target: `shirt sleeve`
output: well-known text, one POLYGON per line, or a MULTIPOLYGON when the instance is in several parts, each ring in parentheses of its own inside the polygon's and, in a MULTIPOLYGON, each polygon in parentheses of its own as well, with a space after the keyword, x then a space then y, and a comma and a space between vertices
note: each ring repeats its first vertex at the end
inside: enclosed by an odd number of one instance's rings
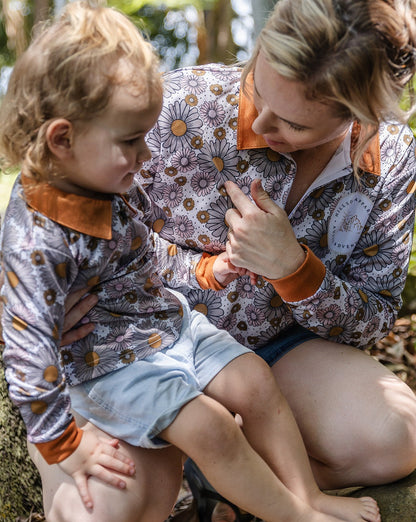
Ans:
POLYGON ((176 245, 154 233, 155 251, 159 276, 168 287, 180 290, 185 290, 191 288, 201 288, 201 283, 205 278, 205 284, 214 286, 206 286, 213 289, 218 289, 218 282, 215 288, 215 278, 212 272, 212 262, 207 264, 207 258, 212 257, 208 254, 203 254, 199 252, 176 245))
POLYGON ((290 308, 297 323, 315 332, 326 339, 359 347, 370 345, 386 335, 393 326, 402 303, 401 294, 405 284, 412 245, 415 205, 415 181, 416 171, 413 141, 405 153, 382 179, 378 179, 379 191, 364 229, 358 240, 348 261, 340 273, 335 260, 326 266, 309 251, 304 264, 294 273, 285 278, 271 282, 284 301, 290 308))
POLYGON ((74 419, 73 419, 66 430, 56 439, 42 443, 37 443, 36 446, 39 451, 48 464, 53 464, 61 462, 71 455, 77 448, 81 441, 83 431, 77 427, 74 419))
MULTIPOLYGON (((56 251, 48 252, 41 248, 33 249, 29 247, 11 251, 3 252, 3 265, 5 276, 5 281, 2 292, 5 303, 2 318, 5 346, 3 356, 11 400, 18 406, 27 429, 27 436, 29 441, 45 449, 42 453, 48 456, 49 462, 56 462, 68 456, 68 451, 74 451, 80 440, 80 435, 74 423, 70 408, 70 399, 62 364, 59 347, 64 315, 64 303, 68 284, 69 260, 66 256, 56 251), (64 443, 60 457, 60 442, 64 443), (54 449, 48 449, 49 442, 54 449)), ((16 230, 10 230, 4 234, 6 245, 8 232, 16 234, 16 230)))

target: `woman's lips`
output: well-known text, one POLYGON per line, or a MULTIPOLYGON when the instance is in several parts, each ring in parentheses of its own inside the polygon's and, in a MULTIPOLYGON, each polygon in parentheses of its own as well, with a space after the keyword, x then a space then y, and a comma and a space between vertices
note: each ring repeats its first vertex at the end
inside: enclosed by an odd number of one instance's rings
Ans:
POLYGON ((286 144, 285 142, 273 140, 269 138, 265 137, 264 138, 267 144, 270 148, 277 147, 285 146, 286 144))

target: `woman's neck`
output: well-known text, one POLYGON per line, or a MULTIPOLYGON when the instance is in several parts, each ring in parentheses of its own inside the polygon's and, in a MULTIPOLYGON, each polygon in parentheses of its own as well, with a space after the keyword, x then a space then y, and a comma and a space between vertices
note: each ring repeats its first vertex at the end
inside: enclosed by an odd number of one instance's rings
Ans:
POLYGON ((293 152, 292 156, 296 163, 297 167, 296 173, 285 207, 285 209, 288 214, 293 210, 312 184, 322 172, 331 159, 334 154, 347 135, 348 131, 331 141, 310 149, 306 149, 293 152))

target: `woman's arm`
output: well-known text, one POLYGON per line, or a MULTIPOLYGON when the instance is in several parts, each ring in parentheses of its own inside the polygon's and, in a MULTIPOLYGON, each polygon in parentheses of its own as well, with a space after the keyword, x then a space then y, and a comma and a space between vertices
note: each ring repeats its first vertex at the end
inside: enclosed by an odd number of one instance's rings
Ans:
POLYGON ((301 246, 296 239, 284 211, 276 206, 256 182, 252 188, 252 202, 234 185, 227 181, 227 190, 236 208, 227 212, 226 219, 231 229, 227 249, 230 261, 237 266, 244 266, 266 277, 285 303, 289 306, 295 320, 325 338, 358 346, 365 346, 386 335, 391 328, 401 304, 400 295, 405 283, 411 247, 414 218, 414 195, 412 191, 414 185, 415 167, 414 155, 410 153, 397 162, 396 169, 385 177, 373 209, 348 261, 340 272, 334 260, 325 264, 310 250, 301 246), (299 247, 303 252, 301 258, 299 247))

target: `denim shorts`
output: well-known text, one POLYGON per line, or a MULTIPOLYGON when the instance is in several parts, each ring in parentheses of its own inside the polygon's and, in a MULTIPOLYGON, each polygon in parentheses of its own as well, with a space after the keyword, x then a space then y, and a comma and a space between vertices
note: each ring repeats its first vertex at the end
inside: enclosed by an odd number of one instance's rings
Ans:
POLYGON ((194 398, 201 394, 210 381, 231 361, 240 355, 253 352, 239 343, 226 331, 217 329, 202 313, 191 311, 184 297, 180 294, 173 292, 181 301, 184 314, 180 338, 172 345, 145 358, 113 372, 70 388, 71 405, 74 410, 96 426, 114 437, 125 441, 135 446, 150 448, 159 448, 168 444, 157 435, 172 423, 182 407, 194 398))
POLYGON ((312 339, 319 338, 319 336, 311 331, 299 325, 295 325, 280 333, 277 337, 261 348, 255 350, 255 353, 265 360, 270 366, 272 366, 287 353, 302 343, 312 339))

